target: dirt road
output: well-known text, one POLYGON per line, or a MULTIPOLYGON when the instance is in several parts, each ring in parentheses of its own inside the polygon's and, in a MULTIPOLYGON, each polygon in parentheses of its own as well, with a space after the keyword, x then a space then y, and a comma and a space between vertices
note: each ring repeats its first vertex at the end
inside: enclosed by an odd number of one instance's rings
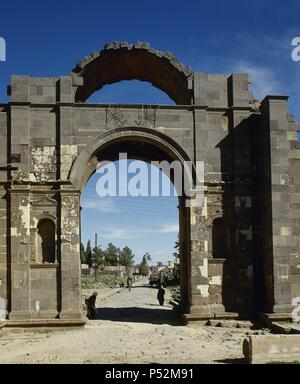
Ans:
POLYGON ((170 291, 166 289, 165 302, 165 306, 160 306, 157 299, 157 289, 150 287, 147 281, 142 281, 133 285, 131 292, 127 289, 120 290, 114 295, 103 300, 100 293, 100 295, 97 301, 97 319, 99 320, 137 323, 154 324, 168 324, 177 325, 181 323, 179 316, 174 313, 173 308, 169 303, 171 298, 170 291))
MULTIPOLYGON (((37 331, 25 331, 12 333, 7 329, 0 331, 0 363, 197 363, 222 363, 232 360, 239 363, 243 357, 242 352, 242 342, 245 337, 245 330, 199 326, 195 327, 187 327, 180 325, 180 318, 174 314, 169 303, 164 307, 159 306, 156 297, 157 290, 139 283, 133 287, 131 293, 127 290, 106 290, 104 294, 99 293, 97 319, 89 321, 84 329, 51 331, 47 330, 37 331)), ((166 298, 168 302, 170 294, 167 290, 166 298)))

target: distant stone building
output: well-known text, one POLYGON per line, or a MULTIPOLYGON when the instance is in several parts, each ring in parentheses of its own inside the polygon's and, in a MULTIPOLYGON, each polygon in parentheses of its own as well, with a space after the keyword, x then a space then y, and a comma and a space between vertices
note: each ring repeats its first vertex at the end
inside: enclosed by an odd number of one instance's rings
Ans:
POLYGON ((127 275, 126 271, 126 267, 124 266, 106 266, 102 272, 102 274, 109 274, 118 276, 123 277, 125 277, 127 275))
POLYGON ((187 208, 188 195, 179 198, 181 293, 187 320, 234 317, 241 313, 245 315, 262 314, 275 320, 291 317, 293 298, 300 296, 300 146, 297 136, 298 126, 288 112, 287 97, 269 95, 258 104, 249 90, 248 74, 216 75, 193 71, 179 62, 171 53, 159 51, 142 42, 131 45, 125 42, 114 42, 80 61, 69 75, 47 78, 13 75, 9 89, 10 102, 0 105, 0 299, 7 306, 8 322, 19 324, 44 321, 57 323, 80 324, 84 322, 81 306, 80 269, 80 199, 82 190, 100 160, 117 160, 119 152, 126 152, 130 158, 154 160, 205 162, 205 194, 203 207, 187 208), (171 97, 177 105, 100 105, 85 102, 90 95, 107 84, 130 79, 148 81, 171 97))

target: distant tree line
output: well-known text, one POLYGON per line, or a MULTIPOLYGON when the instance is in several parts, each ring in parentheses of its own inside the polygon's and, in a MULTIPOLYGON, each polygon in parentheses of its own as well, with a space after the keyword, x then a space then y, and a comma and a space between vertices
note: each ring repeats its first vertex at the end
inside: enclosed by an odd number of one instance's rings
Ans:
POLYGON ((108 244, 107 248, 103 250, 101 246, 99 246, 92 248, 90 239, 87 243, 86 247, 81 243, 81 263, 90 265, 88 266, 92 268, 95 263, 98 267, 113 266, 120 266, 131 267, 135 264, 133 251, 127 246, 122 249, 118 248, 112 243, 108 244))
MULTIPOLYGON (((99 246, 92 248, 90 239, 87 243, 86 248, 81 242, 81 264, 88 264, 91 269, 95 263, 97 267, 102 268, 106 266, 120 266, 131 267, 135 265, 135 256, 132 250, 127 246, 122 249, 119 248, 110 242, 104 251, 101 246, 99 246)), ((150 269, 149 263, 151 260, 151 255, 147 252, 142 258, 141 263, 136 267, 139 267, 139 273, 145 276, 148 276, 150 269)))

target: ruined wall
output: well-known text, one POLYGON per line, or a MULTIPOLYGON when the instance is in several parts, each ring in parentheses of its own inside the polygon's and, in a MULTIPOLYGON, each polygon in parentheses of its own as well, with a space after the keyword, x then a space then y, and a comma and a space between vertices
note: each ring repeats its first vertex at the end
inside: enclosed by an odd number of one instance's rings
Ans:
POLYGON ((2 298, 2 305, 5 308, 0 308, 3 311, 2 316, 3 317, 6 310, 8 297, 9 293, 8 294, 9 285, 7 279, 8 258, 7 237, 7 207, 8 203, 6 199, 6 195, 5 182, 7 178, 6 163, 7 165, 7 130, 8 122, 7 107, 0 105, 0 298, 2 298))
POLYGON ((296 124, 293 116, 288 116, 289 124, 289 128, 287 133, 287 137, 289 145, 289 195, 290 229, 285 232, 290 234, 291 245, 290 252, 290 273, 291 295, 292 300, 295 300, 294 305, 299 304, 300 290, 300 216, 300 143, 299 138, 300 130, 300 126, 296 124))
POLYGON ((297 131, 299 127, 295 122, 293 116, 288 115, 287 96, 269 96, 262 102, 262 125, 263 129, 261 151, 263 162, 262 171, 265 181, 262 197, 263 204, 262 211, 263 248, 264 290, 266 297, 266 304, 268 309, 278 313, 291 312, 293 299, 299 296, 299 250, 298 219, 299 213, 298 194, 298 170, 300 165, 299 158, 299 142, 297 138, 297 131))
POLYGON ((253 186, 255 176, 253 155, 256 145, 253 139, 256 124, 253 118, 256 112, 252 104, 252 96, 249 90, 249 81, 247 75, 218 76, 196 73, 194 83, 195 100, 203 105, 195 108, 195 142, 196 160, 205 160, 205 172, 206 192, 204 207, 196 212, 194 221, 195 229, 192 233, 192 239, 194 250, 192 254, 193 259, 194 272, 197 277, 197 285, 192 288, 195 294, 199 289, 202 294, 194 297, 194 311, 207 311, 207 304, 212 312, 224 311, 237 312, 235 311, 251 313, 254 305, 253 287, 254 283, 254 239, 253 229, 257 220, 254 211, 253 201, 255 193, 253 186), (227 228, 227 238, 228 248, 224 254, 226 260, 212 261, 213 242, 212 235, 214 219, 222 218, 227 228), (212 277, 212 273, 220 273, 212 277))
MULTIPOLYGON (((34 78, 26 76, 13 76, 10 91, 12 103, 0 107, 0 162, 6 165, 0 172, 0 296, 8 300, 9 320, 55 318, 82 322, 80 276, 80 196, 83 184, 70 177, 77 167, 85 182, 96 167, 97 157, 103 146, 124 136, 133 137, 135 131, 141 141, 151 138, 154 148, 151 158, 162 154, 167 147, 166 157, 179 153, 194 161, 205 161, 205 194, 203 207, 180 208, 181 248, 184 253, 182 290, 191 316, 206 318, 237 312, 250 314, 264 311, 290 313, 292 297, 300 295, 299 264, 299 207, 298 198, 300 194, 299 147, 296 137, 297 126, 287 113, 287 99, 282 97, 268 97, 261 104, 255 101, 249 89, 249 77, 243 74, 217 75, 194 73, 176 61, 172 55, 158 52, 142 44, 121 46, 126 55, 126 60, 138 51, 138 57, 145 61, 150 54, 153 65, 151 73, 139 72, 142 80, 154 81, 156 67, 163 78, 156 85, 163 89, 163 84, 175 100, 184 101, 183 105, 169 106, 147 105, 102 105, 82 103, 88 94, 102 86, 104 80, 90 74, 96 68, 121 45, 109 45, 103 54, 98 53, 79 63, 70 76, 50 78, 34 78), (38 223, 44 219, 52 220, 55 227, 55 263, 42 264, 38 246, 38 223), (219 219, 224 225, 224 252, 214 256, 214 225, 219 219), (174 74, 176 82, 168 84, 174 74)), ((132 68, 121 70, 123 77, 133 77, 132 68)), ((120 75, 117 65, 113 70, 120 75)))
MULTIPOLYGON (((121 127, 141 127, 160 132, 169 137, 184 150, 191 159, 205 162, 205 176, 206 188, 204 206, 191 212, 191 284, 192 312, 208 314, 226 310, 251 312, 253 308, 253 211, 252 160, 254 126, 250 120, 253 112, 248 91, 248 106, 244 105, 245 92, 238 93, 248 82, 248 77, 237 77, 211 76, 206 78, 206 105, 193 108, 189 107, 83 105, 62 103, 50 107, 47 99, 41 98, 41 104, 34 104, 36 92, 29 86, 29 101, 33 103, 28 107, 12 106, 12 130, 19 133, 21 120, 23 133, 25 138, 24 123, 27 118, 26 139, 18 137, 13 139, 12 152, 21 154, 21 162, 13 173, 14 182, 31 182, 31 193, 41 199, 40 211, 36 212, 32 201, 29 215, 31 243, 26 247, 33 263, 35 229, 39 219, 44 214, 58 215, 60 222, 58 226, 61 231, 59 238, 60 246, 58 252, 66 256, 61 259, 60 270, 62 281, 67 281, 68 271, 75 267, 74 260, 67 262, 68 254, 76 254, 79 243, 79 220, 76 209, 74 219, 65 216, 63 205, 59 202, 62 197, 60 191, 53 195, 54 183, 56 179, 67 183, 74 161, 87 146, 100 135, 121 127), (212 231, 213 221, 217 218, 224 218, 228 231, 229 252, 225 263, 221 261, 212 266, 212 231), (74 238, 64 239, 64 231, 74 232, 74 238), (44 184, 42 192, 45 196, 40 195, 40 183, 44 184), (49 211, 49 203, 52 199, 54 208, 49 211), (219 270, 220 275, 211 275, 219 270)), ((56 86, 56 99, 71 100, 74 96, 73 83, 65 78, 65 82, 69 87, 56 86)), ((67 298, 71 283, 69 281, 69 289, 55 286, 53 292, 68 307, 73 302, 67 298)), ((35 312, 36 301, 31 298, 29 312, 35 312)), ((202 80, 197 86, 197 76, 195 76, 195 98, 202 80)), ((36 267, 34 265, 33 279, 38 286, 36 267)), ((34 87, 42 87, 37 80, 33 83, 29 78, 29 84, 35 83, 34 87)), ((30 280, 32 267, 27 271, 30 280)), ((24 197, 24 205, 28 204, 27 197, 24 197)), ((61 85, 61 78, 56 82, 61 85)), ((75 284, 76 278, 70 279, 75 284)), ((71 186, 65 188, 67 193, 71 186)))

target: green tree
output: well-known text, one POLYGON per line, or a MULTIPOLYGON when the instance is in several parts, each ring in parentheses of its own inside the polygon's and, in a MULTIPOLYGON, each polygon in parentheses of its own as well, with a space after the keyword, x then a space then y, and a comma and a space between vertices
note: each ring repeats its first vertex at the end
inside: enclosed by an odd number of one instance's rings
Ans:
POLYGON ((94 247, 93 252, 93 256, 97 265, 99 266, 103 266, 105 263, 105 253, 101 248, 101 246, 96 246, 98 247, 94 247))
POLYGON ((120 252, 120 256, 119 261, 120 265, 127 267, 130 267, 134 265, 134 258, 135 256, 130 248, 126 246, 120 252))
POLYGON ((149 253, 147 253, 143 256, 142 260, 141 265, 140 263, 139 270, 140 274, 144 276, 148 276, 150 271, 150 268, 148 262, 149 261, 151 260, 151 257, 149 253))
POLYGON ((88 240, 85 252, 85 256, 86 262, 89 266, 90 267, 92 267, 92 253, 91 242, 92 241, 88 240))
POLYGON ((178 233, 178 238, 176 242, 175 241, 175 245, 174 247, 175 251, 173 253, 174 258, 180 258, 180 236, 178 233))
POLYGON ((147 251, 145 255, 144 255, 146 258, 148 263, 152 260, 151 257, 151 256, 147 251))
POLYGON ((86 261, 85 248, 83 243, 81 243, 80 248, 80 256, 81 262, 82 264, 86 264, 86 261))
POLYGON ((117 266, 119 262, 120 251, 121 250, 111 243, 110 243, 105 251, 104 255, 105 263, 110 266, 117 266))

